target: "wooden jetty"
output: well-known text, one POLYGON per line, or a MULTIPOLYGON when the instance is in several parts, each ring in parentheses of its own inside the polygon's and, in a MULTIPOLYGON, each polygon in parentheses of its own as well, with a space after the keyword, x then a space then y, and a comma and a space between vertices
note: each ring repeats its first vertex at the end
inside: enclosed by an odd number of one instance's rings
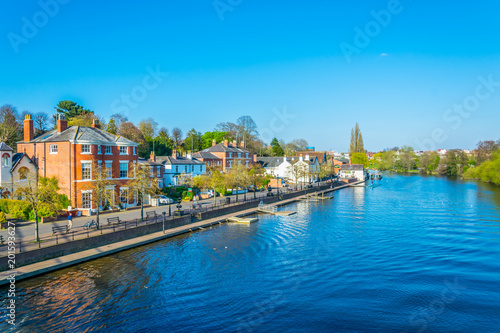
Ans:
POLYGON ((227 222, 240 223, 244 223, 248 224, 253 223, 258 221, 258 218, 254 217, 238 217, 234 216, 236 217, 230 217, 226 219, 227 222))
POLYGON ((283 216, 287 216, 297 213, 294 211, 278 211, 278 207, 274 205, 265 205, 262 203, 258 206, 257 210, 258 212, 263 213, 274 215, 283 216))

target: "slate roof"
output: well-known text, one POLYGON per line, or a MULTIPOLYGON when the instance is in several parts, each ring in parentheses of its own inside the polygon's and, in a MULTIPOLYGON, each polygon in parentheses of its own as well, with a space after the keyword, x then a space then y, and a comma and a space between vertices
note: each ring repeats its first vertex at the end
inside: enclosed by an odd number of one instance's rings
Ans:
POLYGON ((0 145, 0 151, 13 151, 13 149, 3 142, 1 142, 0 145))
POLYGON ((30 162, 30 163, 34 164, 36 169, 38 169, 38 168, 29 157, 29 156, 24 153, 15 153, 12 157, 12 166, 10 170, 12 172, 16 167, 18 163, 22 160, 23 156, 26 156, 30 162))
POLYGON ((140 158, 139 157, 138 162, 142 164, 146 164, 152 166, 160 166, 163 164, 156 162, 152 161, 144 159, 145 158, 140 158))
POLYGON ((162 163, 160 164, 175 165, 203 165, 204 163, 195 159, 188 159, 187 157, 183 157, 179 156, 175 158, 171 156, 157 156, 156 158, 157 162, 162 163))
POLYGON ((202 152, 193 153, 193 158, 200 159, 215 159, 222 160, 221 158, 209 152, 200 151, 202 152))
POLYGON ((214 146, 212 146, 201 151, 202 152, 227 152, 246 153, 250 153, 249 151, 241 148, 236 147, 230 144, 226 147, 223 143, 219 143, 214 146))
POLYGON ((138 144, 121 136, 115 135, 103 130, 95 128, 82 126, 72 126, 58 134, 56 129, 46 132, 30 141, 31 143, 46 142, 60 142, 69 141, 92 142, 106 144, 124 144, 134 146, 138 146, 138 144))
POLYGON ((283 163, 284 161, 284 157, 257 157, 257 163, 259 163, 265 168, 271 168, 276 167, 283 163))
POLYGON ((364 166, 361 164, 346 164, 341 166, 341 170, 354 171, 362 171, 364 170, 364 166))

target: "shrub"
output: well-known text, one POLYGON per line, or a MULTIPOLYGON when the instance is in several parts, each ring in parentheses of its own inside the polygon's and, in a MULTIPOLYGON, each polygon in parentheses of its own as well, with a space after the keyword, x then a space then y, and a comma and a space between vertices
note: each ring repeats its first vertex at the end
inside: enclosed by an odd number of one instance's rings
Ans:
POLYGON ((66 210, 68 206, 71 206, 71 200, 64 194, 57 194, 58 198, 57 209, 62 209, 66 210))
POLYGON ((9 205, 15 200, 5 199, 0 199, 0 211, 4 212, 5 213, 9 213, 9 205))
POLYGON ((30 215, 31 207, 31 206, 28 202, 19 200, 12 200, 12 201, 9 206, 9 211, 12 217, 18 219, 28 219, 30 215))
POLYGON ((5 213, 2 211, 0 211, 0 223, 6 222, 7 221, 5 213))

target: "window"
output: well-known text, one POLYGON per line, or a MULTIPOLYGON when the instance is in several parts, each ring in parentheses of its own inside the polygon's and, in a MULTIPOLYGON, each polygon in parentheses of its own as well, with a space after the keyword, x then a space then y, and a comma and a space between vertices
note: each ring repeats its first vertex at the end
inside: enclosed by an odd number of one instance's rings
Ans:
POLYGON ((89 162, 82 162, 82 180, 90 180, 91 178, 91 163, 89 162))
POLYGON ((238 153, 238 158, 241 158, 241 153, 238 153))
POLYGON ((201 173, 203 168, 202 167, 200 164, 200 173, 201 173))
POLYGON ((54 145, 50 145, 50 154, 57 154, 58 150, 58 148, 56 144, 52 144, 54 145))
POLYGON ((246 161, 246 166, 248 169, 249 165, 249 161, 246 161))
POLYGON ((178 167, 177 165, 175 168, 175 172, 178 173, 179 172, 178 167))
POLYGON ((127 155, 128 153, 128 147, 126 146, 121 146, 119 147, 120 149, 120 155, 127 155))
POLYGON ((24 180, 22 179, 27 179, 27 176, 29 172, 28 168, 25 167, 21 167, 18 172, 19 174, 19 179, 24 180))
POLYGON ((157 166, 157 177, 160 177, 161 175, 161 167, 159 166, 157 166))
POLYGON ((103 153, 101 151, 101 145, 98 145, 98 154, 99 154, 103 153))
POLYGON ((133 155, 136 155, 136 148, 134 145, 133 150, 133 155))
POLYGON ((112 161, 106 161, 105 163, 106 173, 106 177, 108 178, 112 178, 112 161))
POLYGON ((123 162, 125 163, 120 163, 120 178, 128 178, 128 162, 123 162))
POLYGON ((151 166, 150 169, 150 177, 153 177, 154 175, 154 166, 151 166))
POLYGON ((187 173, 188 169, 187 164, 185 167, 185 173, 187 173))
POLYGON ((228 166, 230 169, 232 165, 232 161, 228 161, 228 166))
POLYGON ((230 151, 229 155, 229 158, 232 158, 232 153, 230 151))
POLYGON ((249 153, 246 153, 246 157, 248 160, 249 157, 249 153))
POLYGON ((81 146, 81 153, 84 154, 90 154, 91 152, 90 145, 86 144, 82 145, 81 146))
POLYGON ((112 150, 111 148, 113 147, 109 146, 105 146, 105 154, 112 154, 112 150))
POLYGON ((4 167, 8 167, 9 166, 10 156, 8 153, 4 153, 2 156, 2 164, 4 167))
POLYGON ((128 202, 128 188, 121 188, 120 191, 120 202, 123 204, 127 204, 128 202))
POLYGON ((91 197, 92 193, 89 191, 84 191, 86 192, 82 192, 82 208, 90 209, 91 207, 91 197))

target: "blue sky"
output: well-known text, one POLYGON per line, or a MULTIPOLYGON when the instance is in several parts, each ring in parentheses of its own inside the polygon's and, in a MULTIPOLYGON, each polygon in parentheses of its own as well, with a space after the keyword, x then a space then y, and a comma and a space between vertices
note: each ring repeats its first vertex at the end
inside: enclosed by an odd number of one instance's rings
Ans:
POLYGON ((0 105, 11 104, 20 110, 51 112, 59 100, 71 99, 107 118, 117 110, 122 111, 134 122, 150 117, 169 129, 177 125, 186 132, 193 127, 202 132, 213 129, 218 122, 235 120, 242 115, 252 115, 267 140, 270 134, 286 141, 303 137, 318 149, 348 150, 351 129, 357 121, 362 129, 366 148, 373 151, 394 146, 410 145, 416 148, 473 148, 480 139, 499 139, 500 103, 500 68, 500 22, 497 18, 500 7, 498 1, 467 2, 435 1, 331 1, 300 2, 251 0, 157 1, 145 0, 133 3, 118 1, 47 0, 18 2, 2 0, 0 16, 0 105), (470 110, 461 114, 446 110, 470 101, 470 110), (341 44, 358 48, 349 58, 345 56, 341 44), (368 36, 356 45, 356 27, 368 36), (129 105, 122 101, 122 95, 136 95, 129 105), (151 71, 161 71, 156 80, 149 76, 151 71), (480 79, 493 81, 488 90, 480 79), (379 13, 382 24, 377 22, 371 12, 379 13), (481 92, 482 99, 474 97, 478 88, 481 92))

